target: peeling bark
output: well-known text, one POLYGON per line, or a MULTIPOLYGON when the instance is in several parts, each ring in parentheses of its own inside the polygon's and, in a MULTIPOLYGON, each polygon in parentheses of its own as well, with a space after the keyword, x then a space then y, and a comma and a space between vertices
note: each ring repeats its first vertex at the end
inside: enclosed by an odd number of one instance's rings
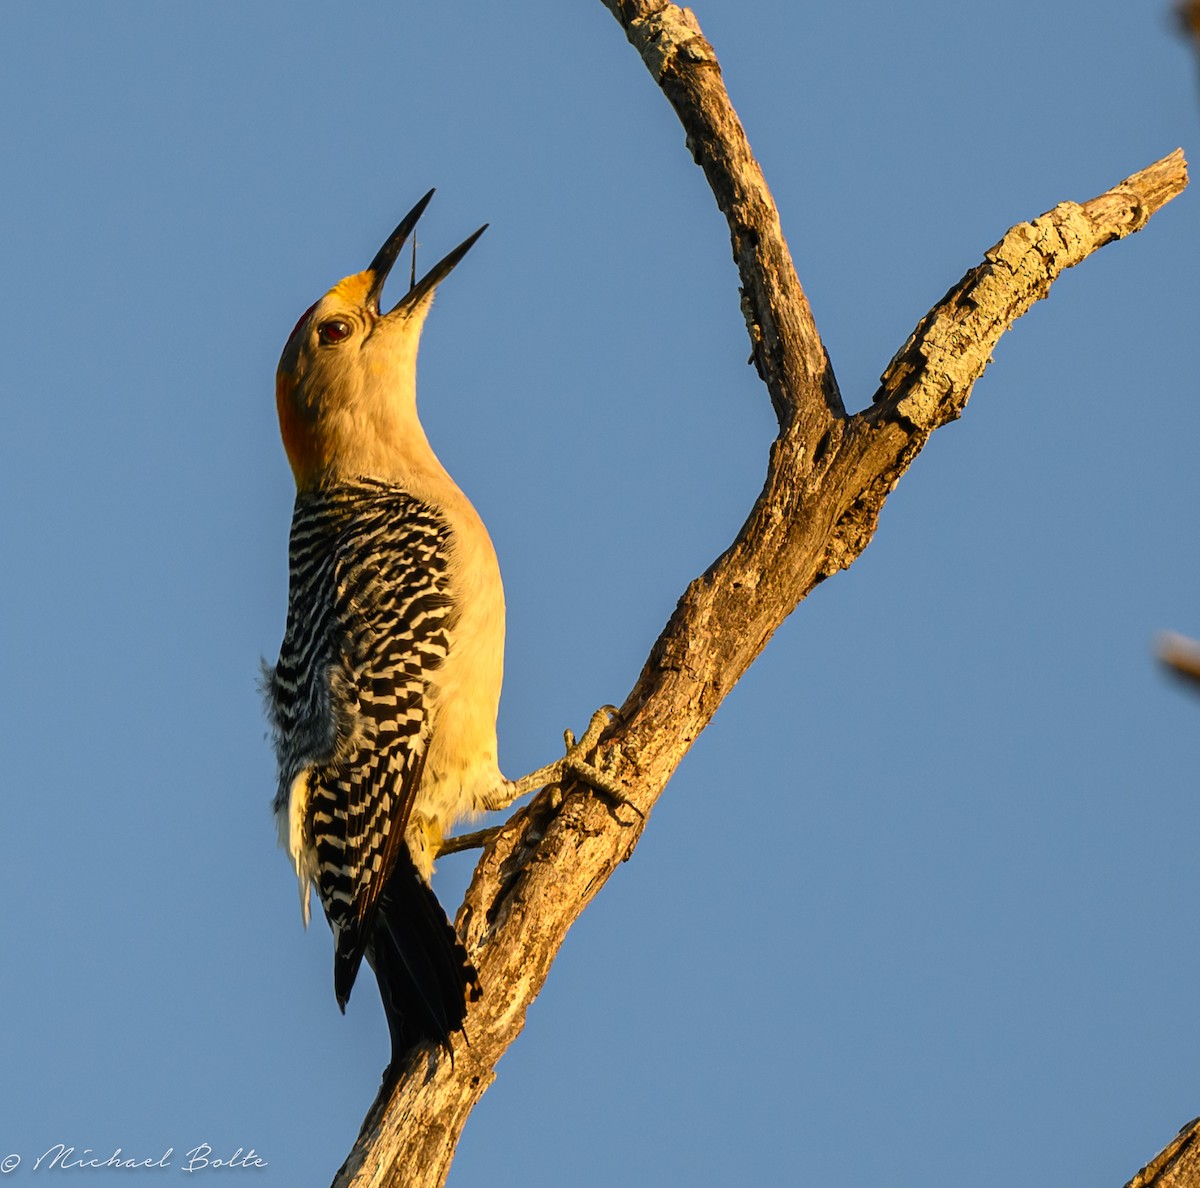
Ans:
MULTIPOLYGON (((691 12, 661 0, 604 0, 681 119, 688 145, 728 222, 753 360, 769 394, 781 429, 771 448, 765 485, 735 541, 688 587, 595 755, 595 764, 626 791, 627 803, 612 805, 571 784, 545 790, 515 815, 483 853, 456 921, 478 969, 485 994, 471 1006, 452 1061, 416 1055, 389 1099, 376 1101, 334 1187, 442 1185, 470 1110, 494 1079, 496 1062, 519 1033, 569 927, 639 839, 646 818, 684 754, 783 620, 820 581, 851 564, 870 540, 887 496, 936 428, 959 416, 1003 331, 1047 293, 1056 276, 1107 243, 1136 231, 1186 185, 1186 164, 1179 150, 1084 204, 1066 203, 1010 230, 919 324, 885 370, 871 405, 848 416, 782 233, 778 212, 724 86, 715 55, 691 12)), ((1199 1184, 1192 1155, 1190 1178, 1131 1181, 1138 1188, 1199 1184)))
POLYGON ((1126 1184, 1125 1188, 1196 1188, 1200 1183, 1200 1117, 1182 1127, 1176 1137, 1148 1164, 1126 1184))

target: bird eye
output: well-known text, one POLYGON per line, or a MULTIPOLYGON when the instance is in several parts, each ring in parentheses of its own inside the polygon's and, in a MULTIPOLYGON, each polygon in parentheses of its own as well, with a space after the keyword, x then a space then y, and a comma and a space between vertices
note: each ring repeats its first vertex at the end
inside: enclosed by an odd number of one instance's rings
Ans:
POLYGON ((350 335, 350 326, 343 320, 329 320, 321 324, 318 328, 319 340, 325 344, 332 344, 342 341, 350 335))

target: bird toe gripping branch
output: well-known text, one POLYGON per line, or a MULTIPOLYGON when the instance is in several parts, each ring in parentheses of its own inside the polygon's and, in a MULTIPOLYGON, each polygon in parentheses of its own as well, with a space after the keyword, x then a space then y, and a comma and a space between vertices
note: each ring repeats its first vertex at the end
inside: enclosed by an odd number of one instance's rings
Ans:
POLYGON ((549 785, 560 784, 567 775, 574 775, 590 788, 620 803, 628 803, 624 790, 595 767, 591 760, 601 737, 618 711, 615 706, 607 705, 594 712, 584 736, 577 741, 570 730, 564 731, 565 754, 562 758, 514 781, 505 781, 495 792, 488 807, 495 810, 506 808, 521 796, 549 785))
MULTIPOLYGON (((583 737, 577 740, 570 729, 564 731, 565 754, 563 758, 542 767, 517 780, 504 781, 489 798, 486 806, 489 811, 503 810, 528 793, 552 786, 561 785, 565 778, 573 775, 588 788, 615 804, 628 806, 644 821, 644 813, 630 801, 624 789, 598 769, 593 762, 594 753, 601 737, 619 711, 614 706, 606 705, 595 712, 583 737)), ((439 856, 483 847, 501 834, 506 826, 500 825, 446 838, 439 849, 439 856)))

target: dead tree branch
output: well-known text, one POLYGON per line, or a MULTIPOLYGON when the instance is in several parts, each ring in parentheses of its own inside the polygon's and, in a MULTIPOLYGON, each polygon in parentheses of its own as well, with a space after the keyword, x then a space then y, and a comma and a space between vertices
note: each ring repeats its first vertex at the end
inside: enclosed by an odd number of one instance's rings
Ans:
POLYGON ((1200 1117, 1182 1127, 1175 1138, 1148 1164, 1126 1184, 1125 1188, 1196 1188, 1200 1183, 1200 1117))
POLYGON ((484 852, 458 916, 458 925, 478 968, 485 994, 467 1012, 467 1042, 456 1042, 453 1060, 418 1057, 388 1101, 377 1101, 334 1186, 441 1186, 468 1114, 493 1079, 496 1062, 518 1034, 570 925, 637 843, 646 818, 682 757, 780 624, 818 583, 852 563, 871 539, 883 502, 936 428, 958 417, 1002 332, 1047 292, 1057 275, 1105 244, 1137 230, 1186 185, 1186 164, 1178 151, 1082 205, 1068 202, 1009 231, 921 322, 888 366, 870 407, 848 416, 784 239, 775 206, 723 84, 720 65, 691 12, 660 0, 604 0, 677 113, 729 227, 754 361, 772 400, 781 430, 771 449, 764 487, 735 541, 684 593, 595 757, 596 766, 625 789, 628 803, 612 804, 571 785, 545 791, 517 813, 484 852))

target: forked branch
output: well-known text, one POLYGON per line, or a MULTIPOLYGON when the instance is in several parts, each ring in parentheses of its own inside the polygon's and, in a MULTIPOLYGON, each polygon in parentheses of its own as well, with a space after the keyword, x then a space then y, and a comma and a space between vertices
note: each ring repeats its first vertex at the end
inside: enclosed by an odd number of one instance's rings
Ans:
POLYGON ((334 1186, 442 1185, 469 1112, 493 1079, 496 1062, 518 1034, 569 927, 621 861, 630 856, 649 812, 684 754, 779 625, 817 583, 853 562, 869 542, 887 496, 936 428, 960 415, 1002 332, 1047 292, 1057 275, 1105 244, 1137 230, 1186 185, 1186 163, 1178 151, 1084 204, 1067 203, 1008 232, 920 323, 886 369, 872 404, 852 417, 846 411, 785 243, 775 206, 725 89, 716 58, 691 12, 660 0, 605 0, 677 113, 729 227, 754 358, 780 422, 763 489, 735 541, 684 593, 595 757, 595 765, 624 790, 628 803, 613 803, 571 785, 545 791, 516 814, 483 853, 457 921, 477 965, 485 994, 467 1011, 467 1042, 456 1042, 453 1060, 417 1057, 388 1100, 377 1101, 334 1186))

